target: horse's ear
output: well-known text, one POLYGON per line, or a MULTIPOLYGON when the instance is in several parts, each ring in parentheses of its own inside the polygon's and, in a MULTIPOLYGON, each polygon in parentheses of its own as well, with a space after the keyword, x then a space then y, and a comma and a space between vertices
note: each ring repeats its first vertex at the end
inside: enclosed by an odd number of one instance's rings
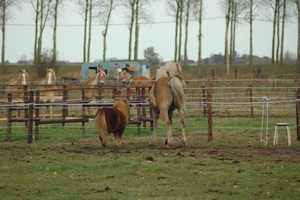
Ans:
POLYGON ((46 68, 46 71, 49 72, 49 68, 46 68))
POLYGON ((23 70, 18 71, 21 73, 22 71, 23 70))

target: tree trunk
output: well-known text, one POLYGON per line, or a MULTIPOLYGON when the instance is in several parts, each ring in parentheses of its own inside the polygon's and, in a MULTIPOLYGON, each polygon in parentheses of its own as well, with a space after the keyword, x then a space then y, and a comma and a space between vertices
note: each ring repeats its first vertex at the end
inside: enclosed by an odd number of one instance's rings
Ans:
POLYGON ((253 0, 250 0, 250 47, 249 58, 249 62, 250 72, 252 72, 252 61, 253 45, 253 32, 252 27, 253 29, 252 21, 253 15, 252 17, 253 12, 252 14, 253 9, 252 11, 253 7, 253 0))
POLYGON ((139 24, 138 22, 139 12, 138 8, 139 10, 139 0, 137 0, 136 3, 136 14, 135 18, 136 16, 135 32, 135 39, 134 54, 134 61, 137 61, 138 57, 138 48, 139 32, 139 24))
POLYGON ((34 64, 38 63, 37 62, 37 53, 38 37, 38 29, 39 13, 39 9, 40 7, 39 0, 37 0, 36 8, 35 13, 35 34, 34 49, 34 64))
POLYGON ((230 50, 229 55, 230 53, 229 63, 232 64, 233 46, 233 26, 234 20, 233 22, 234 18, 234 1, 232 1, 231 13, 230 24, 230 50))
POLYGON ((87 62, 90 62, 90 58, 91 44, 91 36, 92 20, 92 7, 93 3, 92 0, 90 0, 89 13, 89 34, 88 41, 87 56, 87 62))
POLYGON ((42 46, 42 37, 43 33, 47 20, 50 10, 50 2, 47 2, 46 7, 47 5, 47 9, 46 14, 44 19, 44 11, 45 5, 44 0, 41 0, 40 9, 40 34, 38 38, 38 47, 37 64, 40 65, 41 63, 42 46))
POLYGON ((175 43, 174 58, 174 62, 177 62, 177 50, 178 46, 177 48, 178 44, 177 42, 178 40, 178 24, 179 10, 180 6, 179 5, 179 1, 177 0, 176 3, 177 4, 176 17, 175 32, 175 43))
POLYGON ((108 30, 110 17, 111 15, 113 3, 113 0, 110 0, 110 4, 109 11, 107 18, 106 24, 105 25, 105 29, 103 35, 103 41, 104 39, 103 44, 103 62, 107 61, 106 60, 106 51, 107 47, 106 42, 106 38, 108 30))
POLYGON ((230 71, 229 64, 229 60, 228 45, 228 31, 229 27, 228 25, 230 18, 229 20, 229 15, 227 15, 226 18, 226 28, 225 37, 226 35, 225 42, 225 59, 223 60, 226 60, 227 72, 228 75, 230 71))
POLYGON ((1 60, 2 73, 4 74, 5 70, 4 65, 5 67, 5 29, 6 13, 6 1, 4 1, 6 0, 2 1, 2 16, 3 14, 2 19, 2 45, 1 60))
POLYGON ((280 58, 280 65, 283 65, 283 53, 284 49, 283 48, 284 44, 283 46, 284 40, 284 31, 285 17, 286 1, 287 0, 284 0, 283 9, 282 24, 282 28, 281 32, 282 30, 281 39, 281 43, 280 58))
POLYGON ((85 10, 84 25, 84 37, 83 52, 83 62, 86 62, 86 46, 87 30, 87 20, 88 12, 89 4, 89 0, 86 0, 85 10))
POLYGON ((233 7, 234 11, 234 20, 233 35, 233 40, 232 55, 232 64, 235 64, 235 44, 236 28, 236 24, 237 12, 236 14, 237 7, 237 3, 234 3, 234 9, 233 7))
POLYGON ((275 40, 276 30, 276 26, 277 10, 279 0, 276 0, 274 11, 273 26, 272 42, 272 50, 271 55, 272 53, 271 59, 271 63, 274 64, 275 60, 275 40))
POLYGON ((277 13, 277 42, 276 57, 276 62, 278 65, 279 59, 279 55, 280 39, 280 34, 279 36, 280 30, 280 25, 279 21, 280 19, 280 7, 278 2, 277 13))
POLYGON ((297 70, 299 74, 300 72, 300 2, 298 1, 296 1, 297 6, 298 20, 298 37, 297 52, 297 70))
POLYGON ((180 3, 180 15, 179 30, 179 42, 178 46, 179 44, 178 49, 178 61, 181 61, 181 47, 182 31, 182 21, 183 5, 183 0, 181 0, 180 3))
POLYGON ((198 23, 199 21, 199 26, 198 41, 198 74, 202 73, 201 72, 201 50, 202 42, 201 44, 202 40, 202 5, 203 1, 201 0, 200 0, 199 4, 200 2, 199 18, 198 23))
POLYGON ((187 3, 186 19, 185 32, 185 37, 184 52, 184 67, 188 66, 187 65, 188 58, 187 57, 187 50, 188 34, 188 26, 189 16, 190 0, 188 0, 187 3))
POLYGON ((129 44, 128 57, 128 61, 131 61, 131 50, 132 36, 133 26, 135 13, 134 15, 134 6, 136 2, 135 0, 134 0, 131 5, 131 20, 129 30, 129 44))
POLYGON ((230 18, 231 2, 231 0, 229 0, 228 3, 228 9, 226 17, 226 26, 225 37, 224 58, 224 64, 228 63, 227 62, 228 46, 228 33, 230 18))
POLYGON ((40 9, 40 25, 39 29, 40 28, 38 40, 38 44, 37 59, 37 64, 40 65, 41 63, 41 58, 42 44, 42 40, 43 24, 44 17, 43 13, 44 9, 43 10, 44 6, 44 0, 41 0, 40 9))
POLYGON ((56 63, 56 39, 57 25, 58 9, 59 0, 57 0, 55 1, 54 14, 54 22, 53 37, 53 64, 55 67, 56 63))

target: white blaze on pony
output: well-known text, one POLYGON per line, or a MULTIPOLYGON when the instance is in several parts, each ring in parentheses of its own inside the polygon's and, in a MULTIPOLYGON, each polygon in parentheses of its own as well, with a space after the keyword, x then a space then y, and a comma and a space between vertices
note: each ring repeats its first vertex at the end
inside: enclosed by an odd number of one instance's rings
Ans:
POLYGON ((172 133, 171 128, 173 121, 172 122, 173 111, 177 108, 179 116, 179 121, 181 132, 181 140, 184 147, 188 144, 186 142, 184 116, 185 114, 185 100, 184 87, 185 85, 180 75, 182 70, 180 64, 171 62, 165 65, 160 71, 157 75, 159 79, 157 81, 150 91, 149 96, 149 102, 153 110, 153 133, 150 145, 155 145, 156 139, 157 122, 160 115, 163 120, 167 131, 167 137, 166 144, 168 148, 172 146, 172 133))

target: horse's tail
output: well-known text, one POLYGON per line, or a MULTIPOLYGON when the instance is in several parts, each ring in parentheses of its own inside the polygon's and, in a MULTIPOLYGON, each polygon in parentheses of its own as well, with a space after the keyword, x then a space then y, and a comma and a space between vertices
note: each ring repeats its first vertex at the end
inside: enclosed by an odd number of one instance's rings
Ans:
POLYGON ((99 109, 96 115, 95 121, 95 125, 100 137, 103 139, 104 143, 108 140, 108 136, 109 134, 107 130, 107 124, 105 118, 105 113, 103 109, 99 109))
POLYGON ((168 84, 171 88, 172 92, 173 91, 175 99, 176 99, 179 104, 183 106, 184 110, 185 109, 186 95, 185 97, 184 90, 184 84, 182 80, 177 77, 173 77, 169 82, 168 84))

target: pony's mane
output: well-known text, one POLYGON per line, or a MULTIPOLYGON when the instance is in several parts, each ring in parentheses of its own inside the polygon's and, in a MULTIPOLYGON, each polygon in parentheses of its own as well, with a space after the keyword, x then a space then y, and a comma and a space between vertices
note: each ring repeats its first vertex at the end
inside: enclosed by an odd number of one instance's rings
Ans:
POLYGON ((176 63, 172 62, 167 62, 166 64, 158 69, 157 68, 156 76, 156 80, 157 80, 164 77, 174 77, 179 75, 180 77, 182 70, 182 69, 180 65, 180 62, 176 63))

